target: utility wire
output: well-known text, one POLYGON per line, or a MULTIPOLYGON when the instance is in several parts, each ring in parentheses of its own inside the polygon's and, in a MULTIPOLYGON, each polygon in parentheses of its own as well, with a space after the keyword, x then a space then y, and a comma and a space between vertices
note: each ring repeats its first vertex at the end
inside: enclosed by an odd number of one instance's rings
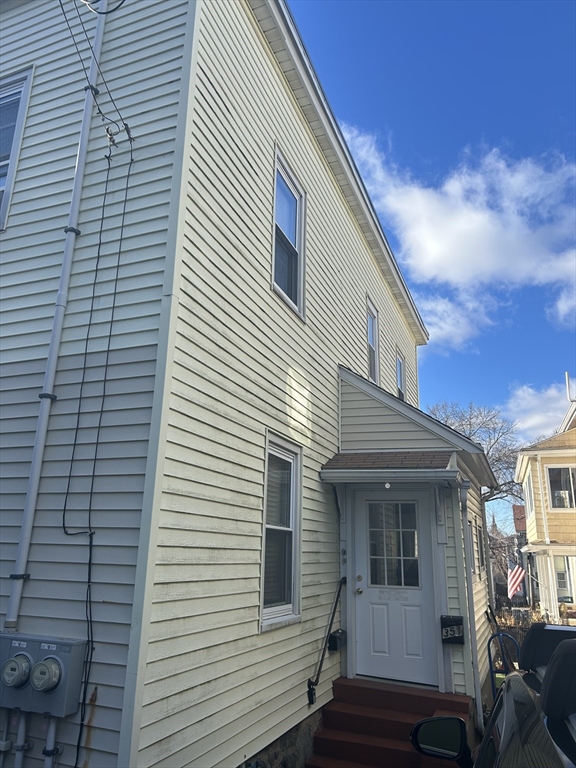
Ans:
MULTIPOLYGON (((100 11, 92 7, 92 6, 88 0, 81 0, 81 2, 89 8, 89 10, 96 14, 101 15, 107 15, 112 13, 116 11, 123 6, 126 0, 121 0, 115 7, 110 9, 106 11, 100 11)), ((99 0, 94 1, 99 2, 99 0)))

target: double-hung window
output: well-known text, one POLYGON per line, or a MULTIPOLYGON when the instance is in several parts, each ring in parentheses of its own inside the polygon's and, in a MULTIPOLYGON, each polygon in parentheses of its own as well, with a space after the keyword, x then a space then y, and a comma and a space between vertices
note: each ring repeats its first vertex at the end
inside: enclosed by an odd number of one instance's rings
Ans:
POLYGON ((263 574, 263 626, 298 617, 299 611, 300 523, 301 489, 301 453, 298 447, 279 438, 275 437, 269 441, 267 455, 265 504, 265 536, 263 574))
POLYGON ((574 509, 576 506, 575 502, 576 496, 576 467, 573 466, 567 467, 548 467, 548 477, 551 507, 555 509, 574 509))
POLYGON ((273 282, 275 289, 299 314, 303 313, 304 273, 303 233, 304 211, 304 194, 295 180, 281 160, 277 157, 275 187, 274 244, 273 282))
POLYGON ((13 184, 17 159, 19 152, 24 123, 24 119, 30 87, 31 70, 0 78, 0 230, 5 228, 8 210, 13 184))
POLYGON ((368 301, 367 308, 367 340, 368 362, 368 374, 370 379, 375 383, 379 383, 379 349, 378 338, 379 334, 378 327, 378 315, 377 311, 370 301, 368 301))
POLYGON ((405 360, 403 356, 397 351, 396 364, 397 395, 400 400, 405 400, 406 396, 406 387, 405 360))

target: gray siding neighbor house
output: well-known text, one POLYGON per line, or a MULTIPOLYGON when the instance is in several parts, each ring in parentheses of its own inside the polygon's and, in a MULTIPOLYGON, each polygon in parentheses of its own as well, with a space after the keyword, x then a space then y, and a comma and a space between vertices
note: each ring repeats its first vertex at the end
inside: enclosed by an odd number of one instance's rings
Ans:
POLYGON ((5 768, 46 766, 235 768, 314 715, 332 698, 332 682, 340 676, 398 680, 478 699, 487 668, 485 607, 490 593, 484 558, 485 524, 479 489, 495 483, 480 447, 418 410, 417 349, 428 337, 283 0, 206 0, 59 2, 1 0, 0 104, 3 135, 0 161, 1 497, 0 761, 5 768), (315 675, 339 581, 348 577, 334 625, 347 631, 347 645, 328 654, 311 704, 306 681, 315 675), (461 616, 463 645, 442 644, 440 616, 461 616))

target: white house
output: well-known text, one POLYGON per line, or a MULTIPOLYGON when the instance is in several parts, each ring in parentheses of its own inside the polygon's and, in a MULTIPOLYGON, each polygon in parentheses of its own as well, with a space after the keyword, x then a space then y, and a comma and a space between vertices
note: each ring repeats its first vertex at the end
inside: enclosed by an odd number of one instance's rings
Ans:
POLYGON ((410 682, 480 700, 486 664, 488 580, 480 488, 495 483, 481 448, 418 410, 417 349, 428 337, 283 0, 171 0, 167 2, 2 0, 0 94, 2 128, 1 277, 2 476, 0 760, 11 766, 175 766, 235 768, 311 716, 332 698, 332 681, 342 675, 410 682), (315 675, 339 580, 348 577, 335 625, 347 631, 348 644, 327 656, 312 705, 306 682, 315 675), (458 616, 462 645, 442 644, 441 615, 458 616))

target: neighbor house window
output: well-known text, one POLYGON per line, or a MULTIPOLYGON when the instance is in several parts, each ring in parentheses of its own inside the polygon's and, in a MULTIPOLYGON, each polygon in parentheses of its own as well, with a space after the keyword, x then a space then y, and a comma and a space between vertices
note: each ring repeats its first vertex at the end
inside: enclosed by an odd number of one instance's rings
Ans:
POLYGON ((378 313, 374 306, 368 301, 367 310, 367 339, 368 361, 368 370, 369 378, 376 383, 378 383, 379 360, 378 331, 378 313))
POLYGON ((405 370, 405 361, 403 357, 397 351, 396 366, 397 392, 398 398, 402 400, 406 399, 405 395, 406 391, 405 370))
POLYGON ((14 180, 16 164, 19 152, 30 85, 31 71, 27 71, 0 79, 0 230, 5 228, 9 204, 14 180))
POLYGON ((557 588, 561 590, 568 590, 567 575, 565 571, 556 571, 557 583, 557 588))
POLYGON ((576 474, 576 467, 548 467, 548 475, 551 507, 558 509, 571 509, 575 508, 576 474))
POLYGON ((297 616, 299 612, 299 536, 300 520, 301 454, 298 447, 279 438, 273 438, 269 443, 267 455, 265 505, 265 535, 263 577, 263 621, 280 620, 297 616))
POLYGON ((304 194, 295 180, 289 173, 283 162, 278 157, 276 165, 275 196, 273 285, 279 294, 301 314, 303 310, 304 265, 303 252, 304 194))

